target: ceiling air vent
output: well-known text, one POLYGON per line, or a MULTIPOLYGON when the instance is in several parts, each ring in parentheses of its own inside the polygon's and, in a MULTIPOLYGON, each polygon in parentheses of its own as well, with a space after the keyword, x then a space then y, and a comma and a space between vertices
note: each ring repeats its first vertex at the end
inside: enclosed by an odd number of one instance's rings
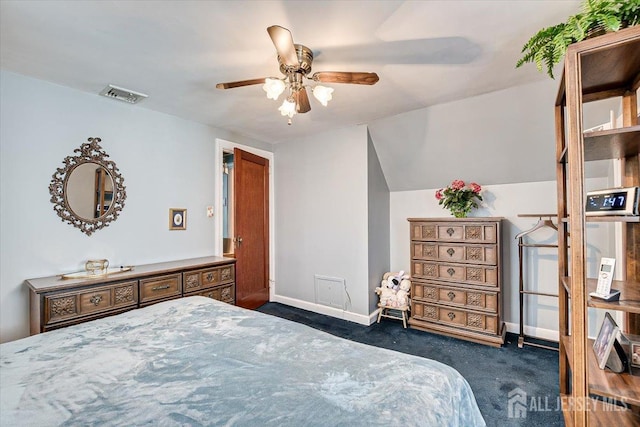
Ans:
POLYGON ((134 104, 138 102, 143 99, 148 97, 148 95, 140 93, 127 89, 119 87, 113 85, 109 85, 100 92, 100 95, 130 103, 134 104))

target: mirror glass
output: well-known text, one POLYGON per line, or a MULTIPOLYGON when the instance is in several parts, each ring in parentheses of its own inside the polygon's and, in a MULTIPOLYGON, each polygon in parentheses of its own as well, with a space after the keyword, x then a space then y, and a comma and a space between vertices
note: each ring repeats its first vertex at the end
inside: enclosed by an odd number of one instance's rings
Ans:
POLYGON ((54 210, 63 221, 79 229, 87 235, 107 226, 117 219, 124 206, 126 195, 126 188, 124 184, 124 178, 120 173, 114 161, 108 159, 109 155, 99 146, 100 138, 89 138, 87 143, 82 144, 79 148, 74 150, 75 155, 67 156, 63 161, 63 167, 57 168, 50 183, 49 190, 51 197, 50 201, 54 204, 54 210))
POLYGON ((106 169, 97 163, 90 162, 81 164, 72 170, 66 179, 65 194, 70 209, 79 217, 85 219, 99 218, 106 214, 110 208, 113 197, 113 179, 106 169))

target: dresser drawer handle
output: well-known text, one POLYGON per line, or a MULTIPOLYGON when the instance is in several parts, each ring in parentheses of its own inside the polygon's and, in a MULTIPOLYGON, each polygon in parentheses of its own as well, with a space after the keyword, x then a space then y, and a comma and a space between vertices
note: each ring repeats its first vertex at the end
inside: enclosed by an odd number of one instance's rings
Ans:
POLYGON ((213 279, 213 273, 208 273, 206 277, 207 279, 207 281, 211 282, 213 279))
POLYGON ((450 320, 453 320, 456 316, 453 312, 449 312, 447 316, 448 316, 450 320))
POLYGON ((447 271, 447 273, 451 276, 453 276, 455 274, 455 270, 453 268, 449 268, 447 271))
POLYGON ((99 304, 102 300, 103 299, 101 295, 94 295, 90 298, 90 302, 94 304, 94 306, 98 306, 99 304))
POLYGON ((448 253, 450 257, 454 255, 453 254, 455 253, 455 250, 452 248, 450 248, 447 250, 447 254, 448 253))
POLYGON ((450 291, 447 295, 452 302, 455 297, 456 295, 454 292, 450 291))
POLYGON ((162 286, 158 286, 152 287, 152 291, 156 291, 160 290, 169 289, 170 287, 170 285, 160 285, 162 286))
POLYGON ((449 236, 451 237, 455 232, 456 231, 452 228, 448 228, 446 231, 449 236))

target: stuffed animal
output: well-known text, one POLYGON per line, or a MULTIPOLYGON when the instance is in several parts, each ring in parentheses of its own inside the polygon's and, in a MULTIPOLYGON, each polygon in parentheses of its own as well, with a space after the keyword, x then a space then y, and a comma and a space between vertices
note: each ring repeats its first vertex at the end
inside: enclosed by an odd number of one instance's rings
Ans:
POLYGON ((375 291, 380 297, 380 305, 382 306, 398 308, 407 305, 408 301, 408 294, 410 290, 410 276, 403 271, 397 272, 399 273, 389 272, 384 274, 381 282, 381 286, 376 288, 375 291))
POLYGON ((380 298, 380 305, 385 306, 389 305, 391 303, 391 299, 395 297, 395 292, 389 287, 389 283, 387 280, 383 280, 380 287, 377 287, 375 290, 376 294, 378 294, 380 298))
POLYGON ((401 271, 397 273, 391 272, 385 273, 383 276, 383 281, 387 280, 390 284, 389 287, 395 291, 399 290, 401 281, 411 277, 403 271, 401 271))
POLYGON ((398 306, 402 307, 408 305, 409 301, 409 295, 411 287, 411 282, 407 279, 403 279, 400 284, 400 288, 396 293, 396 299, 398 306))

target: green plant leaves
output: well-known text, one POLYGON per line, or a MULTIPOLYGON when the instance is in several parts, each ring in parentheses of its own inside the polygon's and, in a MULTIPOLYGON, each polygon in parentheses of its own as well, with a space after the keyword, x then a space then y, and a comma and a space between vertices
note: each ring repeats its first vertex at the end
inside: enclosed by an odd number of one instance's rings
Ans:
POLYGON ((553 79, 553 67, 562 60, 566 53, 567 48, 570 44, 581 41, 590 36, 595 31, 617 31, 624 26, 630 26, 640 24, 640 0, 585 0, 580 13, 568 17, 567 21, 553 26, 544 28, 532 36, 523 47, 521 52, 523 56, 516 62, 516 69, 527 63, 535 63, 538 70, 545 71, 553 79))

